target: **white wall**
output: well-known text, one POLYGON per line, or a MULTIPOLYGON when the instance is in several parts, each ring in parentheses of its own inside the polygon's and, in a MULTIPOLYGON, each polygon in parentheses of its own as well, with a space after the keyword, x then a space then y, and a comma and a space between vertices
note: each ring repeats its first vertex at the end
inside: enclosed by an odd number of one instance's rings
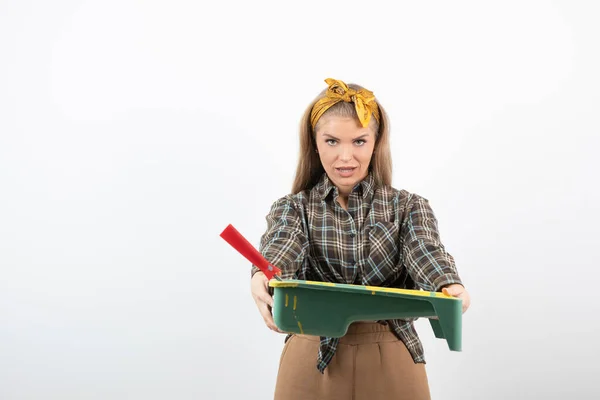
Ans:
POLYGON ((283 338, 265 328, 249 294, 248 263, 217 235, 230 222, 257 245, 271 202, 289 191, 297 158, 297 123, 306 105, 324 86, 327 77, 359 83, 374 91, 391 116, 395 186, 427 196, 438 216, 443 240, 454 257, 472 296, 472 307, 464 318, 463 353, 450 352, 445 342, 435 339, 425 320, 417 322, 426 350, 433 399, 591 399, 600 396, 597 383, 598 333, 598 188, 600 32, 596 1, 414 2, 290 2, 75 1, 2 1, 0 11, 0 399, 266 399, 271 397, 283 338))

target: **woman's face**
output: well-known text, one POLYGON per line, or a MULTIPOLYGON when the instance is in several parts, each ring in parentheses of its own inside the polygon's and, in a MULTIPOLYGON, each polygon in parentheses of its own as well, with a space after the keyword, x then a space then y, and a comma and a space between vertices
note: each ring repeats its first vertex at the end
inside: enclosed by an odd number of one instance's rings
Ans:
POLYGON ((348 196, 354 186, 366 177, 373 153, 375 142, 375 133, 373 117, 369 126, 365 129, 356 118, 332 116, 322 116, 317 125, 315 139, 320 160, 329 178, 337 188, 341 195, 348 196))

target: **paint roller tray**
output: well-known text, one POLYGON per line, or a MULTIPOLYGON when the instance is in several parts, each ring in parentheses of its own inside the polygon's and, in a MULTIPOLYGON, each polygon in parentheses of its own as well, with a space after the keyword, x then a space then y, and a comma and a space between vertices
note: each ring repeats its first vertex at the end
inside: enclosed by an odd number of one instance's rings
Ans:
POLYGON ((352 322, 423 317, 428 318, 437 338, 446 339, 450 350, 461 351, 462 337, 462 300, 436 292, 367 286, 300 280, 270 280, 269 286, 274 288, 274 302, 273 313, 274 321, 278 328, 286 332, 329 337, 342 337, 352 322))

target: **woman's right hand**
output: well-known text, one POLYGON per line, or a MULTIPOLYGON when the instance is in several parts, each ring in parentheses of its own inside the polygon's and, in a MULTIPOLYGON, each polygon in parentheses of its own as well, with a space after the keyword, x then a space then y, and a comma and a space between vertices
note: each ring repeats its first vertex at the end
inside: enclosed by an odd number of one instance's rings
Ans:
POLYGON ((263 274, 265 273, 258 271, 260 272, 255 273, 251 280, 251 292, 255 302, 264 321, 268 328, 279 333, 285 333, 278 329, 274 322, 271 310, 273 306, 273 298, 269 293, 268 278, 263 274))

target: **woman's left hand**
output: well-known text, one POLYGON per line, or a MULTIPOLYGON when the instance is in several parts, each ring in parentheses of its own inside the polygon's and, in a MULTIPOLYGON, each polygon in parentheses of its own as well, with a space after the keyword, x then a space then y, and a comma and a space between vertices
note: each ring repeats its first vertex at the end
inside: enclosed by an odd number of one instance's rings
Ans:
POLYGON ((442 293, 454 297, 460 298, 462 301, 462 312, 465 313, 470 305, 470 296, 467 290, 460 284, 452 284, 442 288, 442 293))

